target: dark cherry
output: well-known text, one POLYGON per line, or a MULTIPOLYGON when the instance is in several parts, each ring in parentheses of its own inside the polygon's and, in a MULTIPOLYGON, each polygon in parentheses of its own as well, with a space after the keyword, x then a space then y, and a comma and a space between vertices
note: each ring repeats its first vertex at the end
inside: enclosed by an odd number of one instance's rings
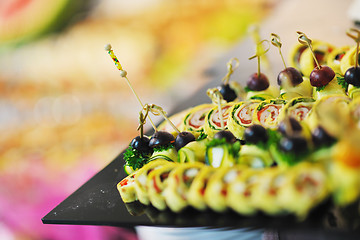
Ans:
POLYGON ((137 136, 131 141, 130 146, 134 149, 141 153, 145 154, 149 154, 153 151, 151 147, 149 147, 149 143, 150 139, 148 137, 144 136, 143 137, 137 136))
POLYGON ((262 142, 266 143, 268 140, 269 136, 267 130, 261 125, 255 124, 245 129, 244 134, 244 138, 246 143, 255 144, 262 142))
POLYGON ((346 71, 344 76, 345 80, 348 84, 351 84, 357 87, 360 87, 360 68, 358 67, 351 67, 346 71))
POLYGON ((234 101, 237 97, 237 95, 235 91, 231 88, 229 84, 223 84, 219 86, 218 89, 222 95, 224 100, 228 102, 234 101))
POLYGON ((294 86, 295 86, 303 82, 303 78, 300 72, 296 69, 292 67, 287 67, 278 74, 277 81, 278 85, 281 86, 285 83, 289 83, 289 85, 294 86))
POLYGON ((304 137, 298 136, 291 136, 289 137, 284 137, 280 140, 279 145, 280 150, 281 150, 286 153, 293 153, 298 154, 306 152, 308 149, 308 145, 307 141, 304 137))
POLYGON ((330 67, 326 66, 321 66, 321 68, 320 69, 316 67, 314 69, 311 73, 310 76, 310 82, 312 86, 316 87, 320 87, 324 86, 330 82, 335 76, 335 73, 330 67))
POLYGON ((150 147, 153 148, 158 146, 170 144, 175 142, 175 138, 171 133, 164 131, 158 131, 154 133, 150 139, 149 144, 150 147))
POLYGON ((336 142, 336 140, 334 137, 327 133, 327 131, 322 127, 320 126, 316 128, 315 129, 312 133, 312 140, 315 146, 315 147, 328 146, 329 146, 336 142))
POLYGON ((195 141, 195 137, 192 133, 188 132, 180 132, 177 136, 175 140, 175 148, 177 151, 186 145, 190 142, 195 141))
POLYGON ((214 139, 221 139, 225 138, 226 140, 226 142, 231 143, 235 143, 237 140, 235 136, 234 137, 233 133, 227 130, 222 130, 218 132, 214 135, 214 139))
POLYGON ((258 73, 255 73, 251 75, 247 82, 247 86, 250 90, 255 91, 261 91, 265 90, 270 86, 268 78, 263 74, 261 72, 259 76, 258 73))
POLYGON ((288 121, 284 120, 279 123, 278 127, 278 131, 285 136, 289 136, 291 132, 292 133, 296 134, 301 132, 302 131, 302 127, 299 121, 298 121, 294 118, 293 117, 289 117, 288 121))

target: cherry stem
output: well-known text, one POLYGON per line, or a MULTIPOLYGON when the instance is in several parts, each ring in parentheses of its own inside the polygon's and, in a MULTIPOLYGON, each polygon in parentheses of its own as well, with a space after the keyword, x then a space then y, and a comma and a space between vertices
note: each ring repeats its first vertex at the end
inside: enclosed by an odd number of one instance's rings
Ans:
POLYGON ((249 58, 249 60, 253 59, 253 58, 257 57, 258 63, 257 70, 258 70, 257 74, 258 72, 258 76, 259 78, 261 73, 260 68, 260 57, 264 55, 269 49, 270 44, 267 49, 264 49, 262 45, 263 42, 267 42, 269 45, 269 41, 267 40, 263 40, 257 43, 256 51, 256 54, 249 58))
POLYGON ((216 88, 212 88, 214 89, 209 89, 207 90, 207 94, 210 98, 214 104, 217 104, 219 115, 221 126, 222 131, 225 127, 224 121, 222 113, 222 109, 221 104, 224 103, 223 97, 219 90, 216 88))
POLYGON ((306 44, 309 48, 311 52, 318 69, 321 69, 321 66, 316 58, 315 54, 314 53, 312 46, 312 40, 307 37, 303 32, 297 31, 298 36, 298 40, 301 44, 305 45, 306 44))
MULTIPOLYGON (((127 77, 127 72, 124 70, 123 69, 118 59, 114 53, 110 44, 106 44, 108 45, 105 45, 105 49, 108 53, 114 62, 116 67, 117 67, 120 72, 120 76, 124 78, 125 78, 126 81, 131 90, 137 99, 143 109, 144 107, 144 106, 139 97, 135 91, 127 77)), ((153 128, 155 129, 157 128, 149 116, 149 118, 150 122, 153 128)))
POLYGON ((171 121, 166 115, 166 113, 161 107, 154 104, 148 105, 147 103, 144 108, 145 109, 148 111, 149 111, 155 115, 156 116, 161 115, 171 126, 179 135, 180 131, 178 129, 171 121))
POLYGON ((281 56, 282 60, 283 63, 285 68, 287 68, 283 55, 281 51, 281 48, 282 44, 280 40, 280 38, 277 34, 273 33, 271 33, 271 42, 274 46, 278 48, 280 56, 281 56))
POLYGON ((223 81, 225 85, 229 83, 230 76, 232 75, 234 71, 238 68, 239 64, 239 60, 236 58, 232 58, 228 61, 227 66, 228 71, 227 74, 223 77, 222 81, 223 81), (235 61, 235 65, 233 68, 232 62, 235 61))

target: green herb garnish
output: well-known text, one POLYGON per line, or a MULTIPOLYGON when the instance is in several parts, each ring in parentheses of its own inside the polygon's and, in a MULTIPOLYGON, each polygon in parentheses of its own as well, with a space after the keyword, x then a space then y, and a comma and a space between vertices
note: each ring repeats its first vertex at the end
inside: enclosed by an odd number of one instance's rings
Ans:
POLYGON ((174 148, 174 143, 169 143, 169 144, 157 146, 153 148, 154 152, 159 152, 166 151, 171 148, 174 148))
POLYGON ((347 90, 348 88, 348 84, 345 80, 344 76, 341 76, 341 75, 337 73, 336 78, 337 78, 337 82, 343 89, 347 90))
POLYGON ((145 164, 149 162, 149 156, 145 156, 134 149, 130 146, 129 146, 125 152, 123 157, 127 165, 131 167, 135 170, 140 168, 144 166, 145 164))
POLYGON ((324 90, 327 85, 323 85, 325 86, 317 87, 316 86, 316 91, 320 92, 320 91, 324 90))

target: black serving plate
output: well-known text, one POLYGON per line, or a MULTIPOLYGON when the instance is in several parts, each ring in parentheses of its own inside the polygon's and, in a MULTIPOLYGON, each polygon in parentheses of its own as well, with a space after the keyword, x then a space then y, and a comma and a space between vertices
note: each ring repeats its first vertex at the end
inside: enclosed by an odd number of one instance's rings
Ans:
MULTIPOLYGON (((330 200, 315 209, 305 221, 300 222, 291 216, 270 217, 261 214, 251 217, 243 217, 231 211, 221 214, 210 211, 201 212, 191 208, 187 209, 181 213, 176 214, 168 210, 160 211, 151 206, 145 206, 138 202, 127 204, 123 203, 116 187, 117 183, 125 177, 123 169, 124 162, 122 153, 107 166, 42 218, 44 224, 96 225, 112 226, 132 228, 139 226, 188 228, 193 227, 201 227, 227 229, 234 229, 250 231, 264 231, 263 239, 360 239, 360 218, 358 212, 358 203, 345 209, 335 209, 330 200), (275 233, 270 235, 265 232, 275 233)), ((191 98, 172 111, 177 112, 192 106, 208 101, 206 94, 206 89, 218 85, 211 82, 191 98)), ((222 73, 215 79, 221 79, 222 73)))

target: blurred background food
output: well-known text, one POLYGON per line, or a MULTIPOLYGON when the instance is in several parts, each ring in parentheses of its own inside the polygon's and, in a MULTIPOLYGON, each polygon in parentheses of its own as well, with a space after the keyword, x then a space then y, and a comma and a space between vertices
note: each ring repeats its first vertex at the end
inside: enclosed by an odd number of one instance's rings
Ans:
POLYGON ((135 235, 127 230, 102 227, 78 226, 58 226, 42 225, 41 218, 49 211, 105 166, 125 148, 137 132, 139 105, 104 49, 104 44, 111 43, 132 84, 145 103, 156 103, 168 111, 193 94, 211 79, 209 67, 219 55, 227 51, 244 37, 250 25, 263 21, 279 0, 230 0, 222 1, 210 0, 202 1, 180 0, 173 1, 157 0, 137 0, 129 1, 107 0, 100 1, 42 0, 1 0, 0 5, 0 180, 0 239, 92 239, 111 239, 116 236, 125 239, 136 239, 135 235))

